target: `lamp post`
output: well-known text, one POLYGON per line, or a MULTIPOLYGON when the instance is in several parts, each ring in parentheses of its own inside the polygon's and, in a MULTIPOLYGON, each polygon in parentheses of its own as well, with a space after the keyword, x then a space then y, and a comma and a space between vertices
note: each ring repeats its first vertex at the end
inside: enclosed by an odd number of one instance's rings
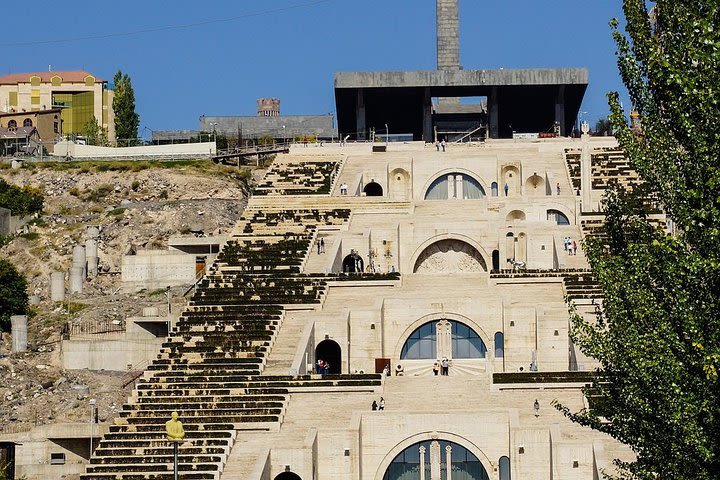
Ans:
POLYGON ((93 452, 93 446, 94 424, 96 404, 96 399, 89 399, 90 411, 90 434, 89 436, 90 440, 89 463, 93 452))

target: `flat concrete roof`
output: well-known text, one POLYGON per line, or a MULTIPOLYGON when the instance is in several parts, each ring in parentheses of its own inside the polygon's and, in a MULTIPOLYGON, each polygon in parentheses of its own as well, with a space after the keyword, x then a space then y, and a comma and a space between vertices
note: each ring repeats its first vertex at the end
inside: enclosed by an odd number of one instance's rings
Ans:
POLYGON ((574 84, 587 85, 589 76, 587 68, 539 68, 533 69, 464 70, 446 71, 408 71, 386 72, 339 72, 335 74, 335 89, 372 88, 440 87, 515 86, 554 85, 570 85, 574 84))

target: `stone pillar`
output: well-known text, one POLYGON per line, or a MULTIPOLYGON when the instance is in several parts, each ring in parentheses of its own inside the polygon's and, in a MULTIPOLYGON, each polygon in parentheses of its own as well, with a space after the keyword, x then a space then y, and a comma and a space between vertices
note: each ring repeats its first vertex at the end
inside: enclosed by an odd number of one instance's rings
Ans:
POLYGON ((432 99, 429 88, 425 88, 424 92, 423 111, 423 137, 424 142, 429 143, 433 143, 435 139, 433 134, 432 115, 432 99))
POLYGON ((9 317, 11 321, 12 343, 12 353, 23 352, 27 350, 27 336, 28 330, 27 319, 27 315, 17 315, 9 317))
POLYGON ((590 147, 588 143, 589 137, 587 130, 587 126, 584 123, 582 127, 583 131, 581 139, 582 143, 581 166, 581 181, 582 203, 582 211, 587 212, 592 210, 592 199, 591 195, 592 187, 592 168, 590 147))
POLYGON ((358 89, 357 93, 356 106, 356 126, 357 140, 366 140, 366 114, 364 98, 364 93, 363 89, 358 89))
POLYGON ((487 99, 488 105, 489 138, 499 138, 499 93, 497 87, 493 87, 490 94, 487 99))
POLYGON ((65 272, 52 272, 50 276, 50 293, 51 301, 56 302, 61 302, 65 300, 65 272))
POLYGON ((446 357, 450 360, 452 357, 452 334, 451 330, 452 326, 448 320, 442 319, 437 323, 436 330, 437 358, 441 358, 446 357))
POLYGON ((426 449, 424 446, 420 446, 419 449, 419 455, 420 467, 419 465, 420 472, 419 470, 420 475, 419 479, 421 480, 425 480, 425 457, 426 449))
POLYGON ((456 70, 460 68, 459 29, 459 13, 458 0, 436 0, 437 58, 437 64, 438 70, 456 70))
POLYGON ((76 245, 73 249, 73 262, 72 266, 77 268, 78 267, 82 268, 82 278, 84 279, 86 275, 87 268, 86 263, 86 254, 85 247, 80 245, 76 245))
POLYGON ((433 440, 430 445, 430 466, 431 480, 441 480, 441 454, 439 442, 437 440, 433 440))
POLYGON ((95 277, 98 272, 98 265, 99 261, 98 256, 98 251, 97 244, 96 240, 88 239, 85 246, 87 269, 88 277, 95 277))
POLYGON ((567 134, 565 124, 565 102, 564 98, 565 94, 565 85, 560 85, 556 96, 555 103, 555 121, 559 123, 560 129, 560 136, 566 136, 567 134))
POLYGON ((445 447, 446 453, 446 480, 452 480, 452 446, 448 445, 445 447))
POLYGON ((84 268, 82 267, 73 266, 70 270, 70 293, 82 293, 82 289, 84 280, 84 268))

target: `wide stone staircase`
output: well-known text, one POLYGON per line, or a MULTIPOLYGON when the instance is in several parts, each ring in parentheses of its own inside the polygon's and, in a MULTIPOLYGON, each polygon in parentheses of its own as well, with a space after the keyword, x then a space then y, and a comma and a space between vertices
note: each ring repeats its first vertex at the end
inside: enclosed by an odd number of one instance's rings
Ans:
MULTIPOLYGON (((335 375, 319 376, 262 375, 288 307, 319 310, 326 293, 328 279, 338 276, 301 273, 319 225, 341 225, 350 218, 350 209, 274 209, 270 213, 253 207, 252 199, 244 217, 205 278, 198 284, 195 293, 158 355, 141 378, 120 415, 100 442, 82 479, 127 480, 164 480, 173 478, 173 445, 166 440, 165 425, 173 411, 177 411, 186 431, 185 441, 179 446, 179 470, 182 478, 188 480, 219 479, 238 435, 243 432, 277 431, 284 418, 290 391, 333 391, 338 389, 375 388, 381 384, 380 375, 335 375)), ((325 180, 302 170, 324 186, 311 192, 325 189, 325 180)), ((330 176, 333 169, 323 168, 322 176, 330 176)))

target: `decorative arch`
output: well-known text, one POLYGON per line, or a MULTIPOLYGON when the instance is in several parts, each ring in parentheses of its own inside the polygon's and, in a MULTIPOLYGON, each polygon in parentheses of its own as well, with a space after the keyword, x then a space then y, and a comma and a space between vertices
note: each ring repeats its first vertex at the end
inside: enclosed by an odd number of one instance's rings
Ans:
POLYGON ((391 200, 400 201, 406 201, 411 198, 410 187, 411 189, 410 180, 410 175, 405 169, 399 168, 395 168, 389 173, 388 186, 388 193, 391 200))
POLYGON ((418 257, 413 268, 413 273, 440 273, 444 274, 484 272, 488 270, 486 261, 477 249, 468 243, 461 240, 453 239, 445 239, 434 243, 425 248, 418 257))
MULTIPOLYGON (((486 197, 487 186, 479 176, 469 170, 461 168, 448 168, 437 173, 426 182, 422 190, 423 200, 427 200, 428 194, 432 187, 436 186, 436 182, 440 181, 444 178, 446 178, 450 175, 462 175, 477 183, 482 197, 486 197)), ((445 198, 445 199, 454 198, 449 191, 445 198)))
POLYGON ((498 183, 496 182, 492 182, 491 185, 491 196, 496 197, 498 196, 498 183))
POLYGON ((421 244, 415 251, 412 257, 413 272, 415 272, 415 267, 418 261, 427 248, 434 244, 444 240, 456 240, 467 244, 476 250, 482 260, 481 264, 482 264, 486 272, 490 257, 481 245, 473 239, 465 235, 459 234, 441 234, 430 238, 421 244))
POLYGON ((375 480, 383 480, 385 473, 392 462, 399 454, 408 448, 418 443, 435 440, 452 442, 463 447, 472 453, 480 462, 488 475, 493 471, 492 461, 478 446, 466 438, 459 435, 443 431, 422 432, 408 437, 397 444, 387 453, 380 463, 375 476, 375 480))
POLYGON ((501 170, 501 187, 506 196, 507 196, 509 192, 515 193, 519 192, 519 187, 521 183, 519 166, 512 165, 504 165, 501 170), (505 186, 508 186, 506 191, 505 186))
POLYGON ((54 86, 61 86, 62 81, 62 77, 58 75, 53 75, 50 80, 53 87, 54 86))
POLYGON ((540 176, 536 173, 535 173, 527 179, 525 183, 526 194, 541 195, 546 195, 545 180, 540 176))
POLYGON ((441 478, 451 478, 486 480, 490 480, 489 474, 478 458, 470 451, 460 444, 441 439, 416 443, 410 446, 405 450, 399 453, 391 462, 383 477, 384 480, 404 480, 409 478, 407 474, 419 470, 422 478, 434 477, 433 470, 439 471, 441 478), (433 448, 438 448, 438 457, 434 459, 433 448), (433 461, 437 462, 434 466, 433 461))
POLYGON ((342 371, 342 351, 340 345, 332 339, 326 339, 318 344, 315 349, 315 360, 322 360, 330 365, 327 373, 332 374, 340 374, 342 371))
POLYGON ((506 216, 506 220, 507 222, 516 221, 522 221, 526 220, 526 215, 524 211, 520 210, 511 210, 506 216))
POLYGON ((23 122, 23 127, 32 127, 33 125, 32 119, 28 118, 25 118, 23 122))
POLYGON ((9 120, 8 123, 7 128, 12 131, 16 129, 17 127, 17 121, 13 119, 11 120, 9 120))
POLYGON ((432 320, 422 325, 412 332, 403 345, 400 356, 400 361, 413 360, 429 360, 446 357, 456 359, 485 359, 487 355, 487 346, 482 340, 479 334, 469 326, 459 321, 442 319, 432 320))
POLYGON ((36 75, 34 75, 30 77, 30 82, 31 86, 40 86, 41 81, 41 77, 36 75))
MULTIPOLYGON (((437 312, 422 316, 407 326, 403 332, 399 337, 393 354, 393 358, 399 361, 402 350, 407 341, 410 337, 412 333, 425 324, 433 321, 437 321, 443 318, 461 323, 472 329, 480 338, 487 348, 489 345, 493 345, 493 337, 488 334, 477 322, 462 314, 451 312, 437 313, 437 312)), ((487 352, 485 359, 488 359, 487 352)))
POLYGON ((381 185, 374 181, 372 181, 364 186, 363 192, 368 196, 383 196, 383 189, 381 185))
POLYGON ((95 77, 91 75, 87 75, 84 79, 84 82, 86 86, 92 86, 94 85, 96 81, 95 77))

